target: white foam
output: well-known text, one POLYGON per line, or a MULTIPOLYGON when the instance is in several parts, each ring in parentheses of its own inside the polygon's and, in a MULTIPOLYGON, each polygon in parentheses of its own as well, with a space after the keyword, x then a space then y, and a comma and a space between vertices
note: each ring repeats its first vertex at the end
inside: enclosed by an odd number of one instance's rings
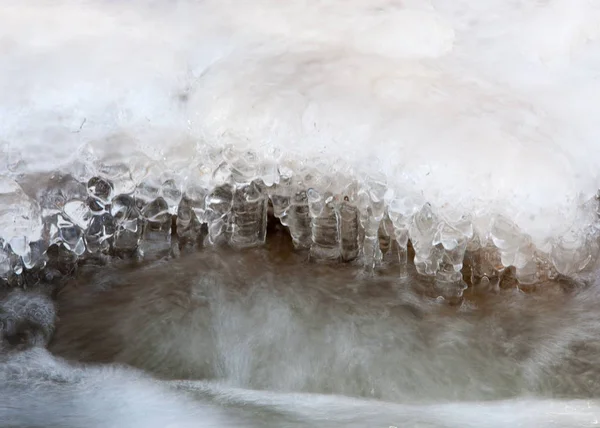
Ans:
POLYGON ((0 6, 0 134, 5 156, 0 169, 9 175, 61 168, 78 156, 76 149, 89 142, 124 159, 134 146, 154 158, 174 162, 205 155, 197 152, 198 141, 216 145, 245 142, 260 151, 279 146, 289 158, 340 160, 363 173, 384 172, 391 187, 421 195, 436 207, 453 206, 471 213, 500 213, 517 223, 538 245, 573 228, 580 230, 589 219, 580 215, 581 203, 591 198, 599 187, 600 150, 596 120, 600 112, 600 5, 588 0, 551 0, 543 2, 489 0, 485 1, 303 0, 242 2, 230 0, 162 2, 67 1, 55 2, 5 0, 0 6), (103 140, 116 133, 135 137, 110 145, 103 140))

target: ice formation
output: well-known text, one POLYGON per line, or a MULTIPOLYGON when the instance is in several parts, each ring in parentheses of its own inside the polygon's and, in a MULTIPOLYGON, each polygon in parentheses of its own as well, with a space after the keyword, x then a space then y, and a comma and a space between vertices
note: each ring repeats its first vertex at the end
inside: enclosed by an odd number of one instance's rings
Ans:
POLYGON ((575 273, 595 265, 600 252, 596 193, 599 187, 600 147, 595 123, 600 96, 600 5, 588 0, 553 0, 538 2, 413 0, 252 1, 217 0, 166 2, 61 1, 56 3, 7 1, 0 4, 0 275, 5 279, 46 263, 46 250, 53 245, 75 258, 97 253, 147 251, 169 247, 173 223, 180 239, 196 242, 205 230, 208 244, 225 242, 240 249, 264 243, 268 206, 289 230, 295 246, 317 260, 361 261, 370 271, 394 254, 403 273, 410 241, 417 271, 443 282, 461 281, 467 264, 472 282, 491 281, 509 266, 521 283, 533 283, 550 275, 575 273))

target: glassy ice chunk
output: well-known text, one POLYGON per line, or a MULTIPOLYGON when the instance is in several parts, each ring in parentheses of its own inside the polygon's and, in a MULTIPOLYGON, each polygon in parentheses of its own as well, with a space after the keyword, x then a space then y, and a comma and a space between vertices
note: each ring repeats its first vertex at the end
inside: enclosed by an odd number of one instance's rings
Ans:
POLYGON ((134 192, 136 188, 136 184, 129 166, 123 163, 115 163, 113 164, 103 164, 98 167, 98 173, 104 178, 112 184, 114 194, 130 194, 134 192))
POLYGON ((0 279, 6 280, 10 277, 13 272, 13 268, 15 264, 15 258, 11 256, 10 250, 7 245, 6 246, 1 238, 0 241, 0 279))
POLYGON ((247 185, 243 185, 235 191, 233 202, 232 211, 231 235, 229 239, 232 246, 240 248, 250 247, 264 244, 266 239, 267 217, 268 198, 264 187, 256 181, 254 181, 247 185))
POLYGON ((440 220, 434 212, 430 204, 426 203, 414 216, 409 229, 410 238, 415 252, 415 267, 420 274, 433 276, 437 274, 443 253, 443 245, 434 245, 434 237, 437 231, 440 220))
POLYGON ((509 220, 501 216, 497 216, 494 220, 491 232, 491 236, 494 243, 498 248, 505 251, 515 250, 521 244, 522 239, 520 231, 516 225, 515 225, 509 220))
POLYGON ((164 231, 170 231, 171 219, 169 212, 169 207, 166 201, 161 196, 143 207, 141 213, 147 223, 151 224, 153 229, 164 231))
POLYGON ((87 184, 87 190, 90 197, 98 201, 103 205, 108 204, 112 198, 113 194, 113 184, 108 180, 97 176, 90 179, 87 184))
POLYGON ((112 239, 115 233, 115 223, 111 213, 105 213, 101 215, 97 215, 92 218, 88 227, 85 233, 85 237, 88 251, 92 253, 99 252, 107 252, 110 248, 112 239))
POLYGON ((539 281, 540 278, 539 267, 536 259, 532 255, 532 258, 528 260, 519 267, 515 269, 515 275, 517 279, 521 285, 527 285, 534 284, 539 281))
POLYGON ((286 218, 290 207, 292 203, 292 195, 293 191, 292 186, 292 182, 293 172, 288 168, 283 167, 278 169, 277 173, 278 177, 277 181, 270 189, 270 197, 273 207, 273 213, 275 217, 281 220, 282 224, 287 223, 286 218))
POLYGON ((66 203, 63 208, 63 211, 66 217, 76 225, 82 229, 86 229, 89 223, 92 216, 90 209, 86 203, 82 201, 78 200, 73 200, 66 203))
POLYGON ((13 252, 22 258, 28 258, 30 255, 30 249, 29 244, 31 240, 36 240, 40 238, 42 233, 42 223, 40 209, 37 203, 25 194, 19 185, 14 181, 6 177, 0 176, 0 240, 13 248, 13 252))
POLYGON ((264 182, 265 186, 270 187, 278 183, 280 178, 277 165, 275 162, 265 162, 259 166, 258 173, 258 178, 264 182))
POLYGON ((246 151, 238 155, 234 155, 229 161, 229 165, 231 173, 231 176, 235 183, 240 184, 248 184, 256 178, 258 174, 259 161, 256 153, 252 151, 246 151))
POLYGON ((141 243, 140 241, 140 251, 145 254, 152 252, 161 251, 170 248, 171 240, 171 232, 172 218, 169 210, 169 206, 164 198, 158 197, 153 201, 144 206, 141 211, 142 218, 144 219, 144 224, 141 243))
POLYGON ((501 256, 501 260, 504 267, 515 266, 518 276, 528 283, 532 282, 532 273, 535 269, 535 248, 530 238, 522 233, 517 226, 502 216, 497 216, 494 220, 491 230, 491 235, 493 243, 499 248, 501 256))
POLYGON ((358 192, 358 202, 360 213, 360 223, 364 234, 362 254, 366 268, 372 270, 381 263, 383 256, 379 240, 380 227, 385 213, 385 197, 387 190, 387 186, 383 177, 368 177, 364 186, 358 192))
POLYGON ((131 251, 137 248, 142 235, 142 226, 141 215, 136 205, 134 198, 129 195, 121 194, 112 199, 110 215, 111 214, 114 220, 115 231, 114 234, 114 249, 120 251, 131 251))
POLYGON ((311 220, 307 194, 306 191, 301 190, 295 193, 291 199, 291 204, 287 216, 287 221, 284 225, 288 226, 294 247, 297 249, 305 249, 310 247, 312 241, 311 234, 311 220))
POLYGON ((230 166, 227 162, 223 161, 217 167, 212 174, 212 178, 213 182, 220 184, 230 182, 232 174, 230 166))
POLYGON ((24 266, 28 269, 39 268, 43 268, 48 260, 46 253, 47 248, 48 248, 47 244, 44 240, 40 239, 29 244, 30 250, 27 256, 23 256, 22 258, 24 266))
POLYGON ((199 215, 203 218, 205 209, 205 197, 204 193, 200 199, 193 199, 186 194, 182 198, 178 206, 176 225, 178 237, 183 240, 188 240, 195 241, 201 232, 201 226, 202 224, 199 219, 199 215))
POLYGON ((386 261, 390 259, 393 254, 393 247, 392 242, 394 238, 394 234, 393 225, 391 221, 387 215, 384 215, 379 227, 378 234, 378 238, 379 248, 382 254, 382 260, 386 261))
POLYGON ((216 243, 219 239, 224 237, 224 233, 230 221, 234 190, 233 186, 229 184, 224 184, 213 189, 206 197, 205 205, 206 207, 205 215, 208 226, 208 239, 211 244, 216 243))
POLYGON ((187 188, 178 206, 176 225, 178 236, 184 241, 190 241, 195 242, 201 233, 202 225, 206 223, 206 199, 208 192, 204 187, 192 185, 187 188))
POLYGON ((379 243, 379 232, 381 221, 377 216, 373 214, 373 209, 371 206, 367 206, 366 210, 361 212, 361 225, 364 232, 363 247, 362 252, 365 265, 368 270, 371 270, 380 264, 383 256, 379 243))
POLYGON ((462 275, 461 271, 467 246, 469 241, 473 236, 473 229, 469 217, 464 217, 458 219, 454 224, 450 224, 445 221, 439 224, 437 231, 434 236, 433 244, 435 248, 441 245, 443 252, 439 270, 436 276, 439 281, 452 282, 462 281, 462 275))
POLYGON ((383 178, 379 177, 381 178, 375 179, 372 178, 368 180, 368 192, 372 214, 376 220, 381 221, 383 218, 385 210, 385 195, 387 191, 387 186, 383 178))
POLYGON ((44 219, 44 226, 45 230, 44 235, 50 245, 58 245, 63 247, 70 252, 77 256, 83 255, 85 249, 84 234, 82 229, 75 224, 63 214, 55 214, 44 219))
POLYGON ((338 260, 340 257, 340 222, 335 200, 332 194, 328 192, 322 194, 313 189, 309 189, 307 193, 310 215, 311 232, 312 242, 310 249, 310 256, 317 260, 338 260))
POLYGON ((351 261, 357 258, 360 252, 359 239, 359 212, 357 207, 352 204, 347 200, 344 200, 340 205, 339 209, 340 225, 341 249, 341 257, 343 261, 351 261))
POLYGON ((182 193, 181 186, 178 185, 175 179, 168 179, 163 182, 160 189, 159 194, 167 203, 169 207, 169 212, 172 214, 176 214, 178 209, 178 205, 182 198, 182 193))
POLYGON ((273 213, 275 217, 281 220, 283 224, 287 215, 287 213, 291 205, 291 196, 288 194, 284 194, 278 190, 276 190, 276 193, 272 194, 270 198, 273 206, 273 213))
POLYGON ((85 184, 80 182, 70 175, 54 174, 48 181, 46 186, 43 186, 38 190, 36 198, 38 201, 44 217, 62 212, 65 204, 73 200, 86 201, 88 194, 87 189, 85 184))
POLYGON ((501 260, 500 251, 495 246, 485 246, 471 250, 466 253, 465 258, 468 259, 468 263, 470 270, 470 283, 476 286, 490 287, 494 288, 498 286, 501 275, 505 268, 502 264, 501 260))
POLYGON ((309 205, 306 191, 297 189, 296 185, 293 181, 293 176, 292 172, 289 168, 281 167, 279 171, 280 178, 278 183, 271 188, 271 200, 273 204, 273 210, 275 217, 279 218, 282 224, 288 228, 292 238, 293 244, 296 249, 305 249, 310 247, 312 241, 311 234, 309 205))
POLYGON ((412 223, 413 217, 422 205, 412 198, 390 194, 387 199, 388 203, 387 212, 394 229, 394 235, 397 245, 400 273, 401 278, 408 276, 407 265, 408 244, 409 236, 409 228, 412 223))
POLYGON ((580 271, 586 268, 598 253, 598 232, 590 229, 584 234, 572 231, 559 238, 552 248, 550 256, 553 264, 558 272, 564 275, 569 275, 580 271))

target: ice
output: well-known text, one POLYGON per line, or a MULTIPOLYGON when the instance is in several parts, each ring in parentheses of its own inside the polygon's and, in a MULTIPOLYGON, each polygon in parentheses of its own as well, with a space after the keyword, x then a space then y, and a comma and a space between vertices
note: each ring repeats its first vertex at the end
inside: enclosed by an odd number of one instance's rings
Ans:
POLYGON ((343 200, 340 204, 339 210, 340 232, 340 245, 341 257, 343 261, 351 261, 357 258, 360 250, 359 233, 359 215, 358 208, 353 205, 349 200, 343 200))
POLYGON ((14 181, 7 178, 0 177, 0 229, 3 233, 0 239, 0 278, 7 278, 13 268, 20 267, 23 263, 32 264, 38 260, 33 260, 29 243, 41 239, 42 229, 42 220, 40 207, 33 199, 26 195, 22 188, 14 181))
POLYGON ((266 204, 270 198, 275 216, 288 228, 297 251, 308 250, 318 259, 358 260, 371 270, 390 262, 396 252, 399 275, 405 274, 410 241, 418 271, 447 283, 458 281, 467 264, 473 282, 496 282, 509 266, 523 284, 557 273, 570 275, 596 266, 599 256, 596 190, 600 187, 600 151, 596 121, 600 91, 600 7, 589 1, 506 2, 499 0, 476 2, 361 0, 321 2, 261 0, 252 4, 219 0, 144 3, 64 0, 49 6, 42 2, 3 2, 0 6, 0 182, 13 190, 1 190, 0 217, 1 266, 16 258, 18 266, 33 266, 31 244, 42 239, 42 249, 53 243, 78 254, 142 249, 149 238, 168 245, 172 216, 176 216, 177 234, 196 243, 208 229, 207 242, 246 247, 264 242, 266 204))
POLYGON ((92 177, 88 182, 87 186, 89 197, 88 202, 90 210, 92 211, 94 215, 101 215, 106 212, 106 209, 112 198, 113 188, 112 184, 110 181, 97 177, 92 177))
POLYGON ((205 215, 208 226, 208 238, 210 243, 214 243, 225 238, 224 234, 226 233, 227 227, 230 223, 231 211, 233 204, 234 193, 235 189, 232 185, 226 183, 215 188, 206 196, 206 208, 205 215))
POLYGON ((268 198, 264 184, 253 180, 251 183, 242 185, 236 189, 233 199, 230 242, 233 247, 242 248, 257 246, 265 243, 267 228, 267 220, 268 198))
POLYGON ((312 240, 310 251, 311 257, 317 260, 338 260, 340 256, 340 223, 336 200, 331 192, 319 192, 312 188, 307 191, 307 196, 309 208, 310 216, 311 236, 312 240))
POLYGON ((89 251, 93 253, 100 252, 107 252, 110 250, 111 240, 115 233, 115 226, 113 217, 108 212, 100 215, 95 215, 90 222, 85 235, 88 252, 89 251))
POLYGON ((136 249, 141 238, 142 230, 142 223, 141 214, 136 206, 134 198, 129 195, 122 194, 117 196, 112 200, 110 213, 114 221, 115 226, 114 239, 114 246, 116 250, 128 252, 136 249))

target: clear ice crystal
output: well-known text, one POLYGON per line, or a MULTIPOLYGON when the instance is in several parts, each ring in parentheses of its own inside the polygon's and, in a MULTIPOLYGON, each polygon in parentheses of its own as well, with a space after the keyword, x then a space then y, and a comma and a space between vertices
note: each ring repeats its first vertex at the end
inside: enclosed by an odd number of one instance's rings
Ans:
POLYGON ((282 167, 277 170, 278 179, 268 188, 269 196, 273 206, 273 213, 275 217, 281 220, 282 224, 285 224, 286 217, 292 201, 291 197, 292 195, 292 184, 293 172, 288 168, 282 167))
POLYGON ((310 247, 310 256, 316 260, 338 260, 340 257, 340 221, 334 196, 329 192, 321 193, 312 188, 307 191, 307 195, 310 213, 310 219, 312 243, 310 247))
POLYGON ((171 178, 164 181, 161 186, 159 191, 159 195, 167 202, 169 208, 169 212, 173 215, 177 213, 178 205, 181 200, 183 195, 181 187, 177 183, 175 179, 171 178))
POLYGON ((259 160, 257 154, 252 151, 246 151, 238 155, 232 154, 225 158, 228 160, 231 177, 235 183, 240 185, 249 184, 258 176, 259 160))
POLYGON ((387 186, 381 178, 377 178, 369 177, 364 185, 358 192, 357 196, 360 215, 360 220, 361 228, 364 234, 362 254, 366 268, 370 270, 374 269, 382 261, 383 255, 379 241, 379 229, 385 213, 385 195, 387 190, 387 186))
POLYGON ((164 198, 159 197, 142 207, 141 211, 141 215, 144 221, 140 250, 144 253, 151 251, 159 251, 164 250, 170 247, 171 239, 171 234, 172 218, 169 210, 169 206, 164 198))
POLYGON ((98 172, 101 177, 112 183, 114 194, 131 194, 135 191, 137 184, 133 177, 129 166, 123 163, 115 163, 113 164, 103 164, 98 167, 98 172))
POLYGON ((407 269, 408 259, 407 261, 409 234, 409 228, 412 223, 413 217, 419 208, 419 203, 410 197, 394 195, 392 192, 387 195, 387 214, 393 226, 395 239, 397 247, 400 271, 400 277, 406 277, 408 273, 407 269))
POLYGON ((105 213, 101 215, 95 215, 91 220, 89 226, 85 232, 85 237, 87 248, 90 253, 103 252, 108 252, 111 247, 112 239, 115 233, 115 225, 113 217, 110 213, 105 213))
POLYGON ((93 215, 101 215, 107 212, 109 208, 108 206, 112 198, 114 189, 112 184, 110 181, 100 177, 93 177, 88 181, 87 188, 89 197, 88 198, 88 205, 93 215))
POLYGON ((41 186, 37 194, 37 199, 41 208, 43 217, 54 215, 62 212, 65 205, 69 202, 75 200, 85 201, 89 195, 85 184, 77 180, 71 175, 54 174, 48 181, 47 186, 41 186))
POLYGON ((113 194, 114 189, 112 183, 108 180, 97 176, 93 177, 88 181, 87 186, 88 195, 93 199, 98 201, 102 206, 107 205, 111 201, 113 194))
MULTIPOLYGON (((178 207, 176 223, 177 233, 180 239, 195 242, 201 231, 201 224, 195 211, 195 203, 197 202, 185 195, 184 195, 180 202, 178 207)), ((202 206, 204 206, 204 199, 202 199, 202 206)))
POLYGON ((123 194, 117 196, 112 200, 110 213, 114 220, 114 225, 115 229, 113 243, 115 250, 120 251, 130 251, 134 250, 138 247, 142 233, 142 224, 141 215, 132 196, 123 194))
POLYGON ((231 220, 231 233, 229 239, 231 245, 238 248, 243 248, 256 246, 264 244, 266 239, 268 199, 268 196, 263 184, 253 180, 251 183, 242 185, 236 189, 233 200, 231 220))
POLYGON ((433 211, 432 206, 427 202, 414 216, 409 228, 409 234, 415 253, 415 266, 418 272, 423 275, 433 276, 437 274, 443 254, 443 246, 434 244, 435 235, 441 222, 437 215, 433 211))
POLYGON ((303 249, 310 248, 312 242, 311 231, 311 218, 308 200, 307 192, 303 190, 299 190, 292 195, 289 208, 285 220, 282 219, 282 224, 288 227, 292 238, 293 244, 296 249, 303 249))
POLYGON ((505 267, 512 266, 519 268, 524 267, 533 255, 533 245, 528 237, 523 234, 516 225, 504 217, 498 215, 493 222, 491 232, 491 237, 494 244, 500 251, 502 263, 505 267))
POLYGON ((552 248, 550 255, 553 264, 558 272, 564 275, 569 275, 584 270, 598 253, 598 231, 594 230, 590 227, 585 235, 579 232, 571 231, 559 238, 552 248))
MULTIPOLYGON (((25 191, 32 188, 29 182, 13 182, 21 176, 8 168, 0 172, 10 176, 0 176, 0 225, 2 244, 0 271, 13 273, 45 264, 45 252, 50 245, 75 256, 99 252, 140 250, 141 255, 151 247, 170 245, 172 216, 176 215, 176 229, 179 239, 198 243, 208 229, 208 243, 226 242, 239 249, 265 243, 268 200, 272 201, 273 213, 289 230, 295 249, 309 249, 312 259, 352 261, 360 257, 370 271, 397 251, 401 275, 406 276, 409 239, 414 247, 416 271, 445 283, 460 282, 463 274, 474 284, 497 284, 506 267, 524 285, 558 273, 571 275, 593 266, 600 254, 600 222, 598 218, 574 220, 574 229, 553 240, 537 241, 523 233, 514 223, 501 216, 471 219, 444 206, 438 212, 419 195, 392 191, 383 175, 365 175, 331 159, 310 158, 302 162, 284 158, 275 149, 262 154, 230 145, 222 149, 203 143, 197 145, 203 157, 171 162, 160 152, 153 159, 135 151, 127 164, 99 155, 101 142, 83 147, 77 166, 68 168, 68 173, 56 173, 30 198, 25 191), (591 224, 587 230, 580 229, 580 224, 591 224)), ((595 205, 580 215, 596 215, 600 205, 595 205)))
POLYGON ((44 225, 45 230, 44 234, 50 245, 55 245, 62 246, 69 251, 77 256, 81 256, 85 251, 84 233, 82 229, 76 225, 67 217, 63 214, 59 213, 46 217, 44 225))
POLYGON ((84 201, 78 200, 73 200, 66 203, 63 208, 63 212, 66 217, 76 225, 82 229, 86 229, 89 223, 92 216, 92 212, 88 206, 84 201))
POLYGON ((20 266, 23 266, 19 262, 18 257, 15 253, 11 251, 10 246, 1 239, 0 240, 0 279, 5 281, 11 278, 14 274, 18 274, 20 270, 20 266))
POLYGON ((8 246, 18 258, 27 260, 29 262, 31 258, 30 244, 31 240, 36 240, 41 237, 43 228, 40 207, 33 199, 26 195, 22 188, 14 181, 8 177, 0 176, 0 229, 3 235, 0 238, 4 246, 8 246))
POLYGON ((381 221, 378 233, 378 239, 380 250, 382 254, 383 262, 390 262, 393 256, 393 251, 394 231, 393 224, 386 213, 381 221))
POLYGON ((359 220, 359 213, 358 208, 351 203, 347 197, 340 203, 339 210, 341 246, 341 255, 342 261, 348 262, 356 259, 360 253, 359 234, 360 225, 359 220))
POLYGON ((462 280, 462 270, 466 249, 469 241, 473 236, 473 229, 470 217, 464 216, 451 223, 447 220, 442 221, 439 225, 432 244, 435 248, 440 246, 443 250, 442 256, 440 263, 439 270, 436 275, 438 280, 451 283, 455 283, 462 280))
POLYGON ((273 210, 274 216, 280 220, 281 224, 288 228, 293 244, 296 249, 304 249, 309 248, 312 242, 310 220, 310 212, 308 202, 307 192, 301 188, 301 183, 298 183, 290 169, 286 167, 279 167, 279 181, 269 189, 270 196, 273 206, 273 210))
POLYGON ((196 243, 201 234, 203 224, 206 224, 206 199, 208 191, 204 186, 190 185, 185 191, 178 205, 176 225, 177 229, 177 233, 180 239, 189 243, 196 243))
POLYGON ((224 238, 227 228, 230 223, 231 212, 233 204, 234 188, 231 184, 226 183, 216 187, 207 195, 205 204, 206 208, 205 213, 206 222, 208 226, 208 240, 210 244, 214 244, 224 238))

